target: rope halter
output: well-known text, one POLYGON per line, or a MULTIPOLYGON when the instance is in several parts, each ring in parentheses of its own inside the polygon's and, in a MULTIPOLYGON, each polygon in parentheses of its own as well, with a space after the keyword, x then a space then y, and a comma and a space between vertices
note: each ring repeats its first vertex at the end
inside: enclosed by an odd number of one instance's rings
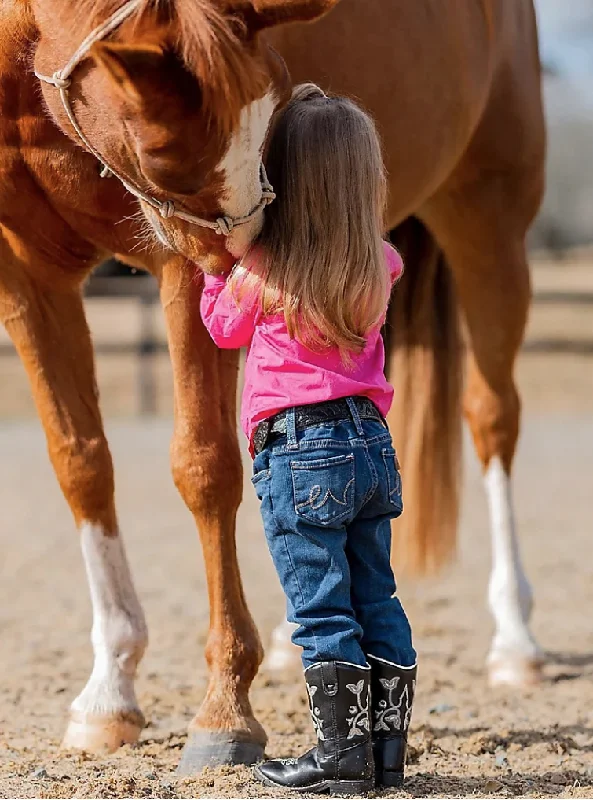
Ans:
POLYGON ((87 56, 92 46, 107 37, 129 17, 141 5, 141 0, 129 0, 91 32, 87 36, 64 67, 47 77, 35 71, 37 79, 58 89, 63 106, 69 120, 76 133, 86 148, 101 164, 101 177, 112 175, 118 179, 128 191, 138 199, 154 208, 163 219, 178 218, 195 225, 213 230, 218 235, 229 236, 236 227, 251 222, 276 198, 273 188, 268 180, 263 161, 260 165, 261 199, 255 208, 245 216, 239 217, 223 216, 213 221, 201 218, 182 208, 178 208, 173 200, 169 199, 162 201, 146 193, 130 180, 112 167, 90 142, 82 130, 76 119, 69 94, 73 72, 87 56))

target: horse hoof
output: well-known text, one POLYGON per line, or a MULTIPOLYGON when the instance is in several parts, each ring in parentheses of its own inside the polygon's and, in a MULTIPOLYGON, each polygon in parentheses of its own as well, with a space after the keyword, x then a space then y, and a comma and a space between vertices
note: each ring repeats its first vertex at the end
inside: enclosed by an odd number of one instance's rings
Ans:
POLYGON ((197 775, 205 766, 238 765, 251 765, 261 760, 264 755, 264 745, 257 742, 242 740, 232 733, 216 733, 204 731, 195 731, 190 733, 182 753, 181 760, 177 769, 177 774, 181 776, 197 775))
POLYGON ((510 658, 491 660, 488 666, 489 682, 492 687, 498 687, 502 686, 518 688, 528 688, 536 686, 542 682, 543 678, 542 660, 537 658, 510 658))
POLYGON ((117 715, 112 717, 78 717, 73 713, 62 741, 62 747, 68 749, 76 749, 98 754, 113 753, 123 745, 136 743, 144 726, 144 718, 140 712, 136 714, 117 715))

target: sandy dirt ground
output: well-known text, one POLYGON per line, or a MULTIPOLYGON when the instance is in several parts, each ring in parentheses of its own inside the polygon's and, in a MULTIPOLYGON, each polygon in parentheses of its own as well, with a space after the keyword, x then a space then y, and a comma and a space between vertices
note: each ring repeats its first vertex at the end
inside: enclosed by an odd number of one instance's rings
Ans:
MULTIPOLYGON (((138 746, 105 758, 59 751, 69 703, 85 683, 91 667, 90 608, 81 556, 70 516, 50 470, 39 425, 33 420, 17 419, 17 407, 0 424, 0 797, 239 797, 274 796, 254 781, 248 768, 219 768, 194 779, 174 778, 187 726, 203 696, 207 676, 203 655, 208 619, 204 570, 198 541, 189 515, 175 491, 168 471, 168 443, 172 426, 169 418, 110 420, 107 427, 116 465, 119 515, 137 585, 147 616, 152 641, 138 673, 138 697, 148 723, 138 746)), ((436 581, 400 581, 400 593, 412 620, 421 667, 417 702, 412 723, 409 778, 401 796, 593 797, 593 567, 591 541, 593 534, 593 358, 580 355, 524 355, 518 374, 525 397, 525 422, 516 464, 517 513, 527 570, 535 591, 534 632, 547 654, 546 679, 540 687, 520 692, 488 689, 483 665, 493 627, 485 603, 490 556, 487 513, 480 472, 470 447, 466 447, 465 487, 458 562, 436 581)), ((283 600, 262 536, 256 501, 246 473, 245 498, 239 517, 238 544, 248 600, 265 642, 282 614, 283 600)), ((295 755, 312 742, 301 679, 260 674, 251 693, 255 712, 269 733, 269 755, 295 755)), ((548 309, 534 314, 530 336, 591 337, 590 308, 588 321, 582 309, 548 309)), ((0 396, 12 391, 12 372, 2 366, 0 396)), ((108 403, 110 387, 105 369, 101 384, 108 403)))

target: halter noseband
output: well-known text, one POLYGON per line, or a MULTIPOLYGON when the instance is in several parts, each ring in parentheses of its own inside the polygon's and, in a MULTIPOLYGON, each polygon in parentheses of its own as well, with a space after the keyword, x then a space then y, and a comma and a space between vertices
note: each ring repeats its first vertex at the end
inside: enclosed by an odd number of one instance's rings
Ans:
POLYGON ((228 236, 235 227, 248 223, 258 216, 276 197, 272 187, 268 180, 263 161, 260 165, 260 175, 262 194, 259 204, 248 214, 241 217, 222 216, 215 221, 206 220, 176 206, 173 200, 161 201, 145 193, 136 185, 116 171, 94 147, 89 141, 78 124, 70 101, 69 92, 72 74, 78 65, 85 59, 93 45, 106 37, 119 26, 139 7, 141 0, 129 0, 96 28, 89 33, 64 67, 54 73, 51 77, 34 72, 38 79, 57 88, 66 114, 76 133, 87 149, 102 165, 101 176, 105 177, 111 174, 116 177, 132 195, 154 208, 165 219, 176 217, 198 226, 210 229, 221 235, 228 236))

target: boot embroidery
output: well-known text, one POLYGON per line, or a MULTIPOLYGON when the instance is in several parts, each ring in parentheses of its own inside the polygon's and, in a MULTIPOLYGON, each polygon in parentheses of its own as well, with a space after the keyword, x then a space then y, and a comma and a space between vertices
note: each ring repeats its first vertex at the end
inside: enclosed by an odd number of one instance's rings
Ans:
MULTIPOLYGON (((407 704, 407 709, 404 716, 403 730, 405 733, 408 729, 410 724, 412 709, 412 702, 409 702, 409 697, 408 694, 406 698, 407 704)), ((412 682, 412 700, 415 692, 416 683, 415 679, 412 682)))
POLYGON ((293 757, 286 757, 288 758, 284 758, 276 759, 276 761, 285 766, 297 766, 298 764, 298 759, 293 757))
POLYGON ((365 681, 361 680, 355 684, 347 684, 346 688, 356 696, 356 705, 350 706, 349 712, 352 716, 346 720, 350 728, 347 738, 350 739, 356 736, 364 736, 366 731, 370 731, 369 707, 369 692, 366 693, 365 703, 363 703, 362 696, 365 686, 365 681))
MULTIPOLYGON (((393 695, 400 681, 400 677, 398 676, 391 679, 380 678, 381 685, 386 689, 388 694, 387 699, 381 699, 378 704, 378 708, 375 712, 375 721, 374 730, 378 731, 382 730, 387 731, 393 730, 399 732, 404 732, 408 729, 410 721, 412 707, 409 694, 409 684, 405 685, 397 702, 394 701, 393 695)), ((415 680, 412 685, 412 691, 415 685, 415 680)))
POLYGON ((323 731, 323 720, 320 715, 321 712, 319 707, 315 706, 313 698, 319 687, 306 683, 309 700, 309 707, 314 729, 319 740, 324 742, 325 738, 323 731))

